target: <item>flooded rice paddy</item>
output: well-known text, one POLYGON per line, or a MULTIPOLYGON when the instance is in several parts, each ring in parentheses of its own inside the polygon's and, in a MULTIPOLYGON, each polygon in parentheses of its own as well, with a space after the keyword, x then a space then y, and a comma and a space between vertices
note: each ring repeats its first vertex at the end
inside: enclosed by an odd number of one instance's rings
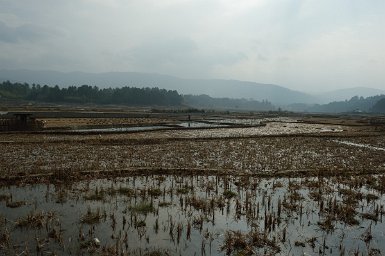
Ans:
MULTIPOLYGON (((383 219, 385 199, 385 135, 365 126, 349 126, 342 123, 306 123, 294 118, 226 118, 214 117, 201 121, 162 120, 161 124, 148 120, 113 120, 117 128, 102 128, 111 125, 109 120, 77 120, 78 128, 87 128, 79 132, 57 132, 53 130, 35 133, 0 133, 0 255, 265 255, 382 255, 385 251, 385 228, 383 219), (89 123, 96 123, 91 132, 87 131, 89 123), (132 130, 123 130, 126 123, 132 130)), ((52 128, 63 128, 63 123, 57 122, 52 128)))
MULTIPOLYGON (((221 118, 212 118, 190 121, 184 121, 182 120, 154 125, 145 124, 138 126, 129 125, 125 126, 122 124, 115 126, 108 125, 106 126, 92 126, 86 125, 75 126, 70 128, 53 130, 51 132, 55 133, 66 132, 85 134, 86 133, 95 134, 93 133, 107 134, 120 133, 124 132, 128 133, 133 132, 148 131, 142 136, 151 137, 174 137, 183 138, 232 137, 239 137, 261 135, 296 134, 323 133, 341 133, 348 127, 343 127, 339 125, 313 124, 299 122, 296 118, 281 118, 267 118, 257 119, 253 118, 245 119, 231 118, 227 119, 221 118)), ((51 124, 46 125, 50 127, 51 124)))
POLYGON ((384 200, 385 175, 368 176, 336 177, 280 178, 268 179, 249 176, 171 175, 150 175, 108 179, 98 179, 75 182, 71 184, 41 184, 0 187, 0 255, 61 255, 65 254, 100 255, 367 255, 381 255, 385 250, 384 200))
MULTIPOLYGON (((229 127, 234 128, 259 127, 266 122, 284 122, 289 124, 292 123, 297 123, 296 119, 269 118, 261 119, 238 119, 234 118, 230 119, 216 119, 211 118, 207 119, 191 121, 178 121, 171 123, 166 123, 162 125, 154 125, 132 126, 103 127, 99 127, 85 126, 80 128, 76 126, 71 128, 69 131, 75 133, 111 133, 130 132, 147 131, 170 130, 177 130, 181 128, 189 128, 193 129, 206 128, 225 128, 229 127)), ((319 130, 322 132, 329 131, 333 131, 328 128, 324 126, 323 130, 319 130)), ((296 128, 299 128, 298 125, 295 125, 296 128)), ((62 131, 67 131, 66 129, 62 131)))

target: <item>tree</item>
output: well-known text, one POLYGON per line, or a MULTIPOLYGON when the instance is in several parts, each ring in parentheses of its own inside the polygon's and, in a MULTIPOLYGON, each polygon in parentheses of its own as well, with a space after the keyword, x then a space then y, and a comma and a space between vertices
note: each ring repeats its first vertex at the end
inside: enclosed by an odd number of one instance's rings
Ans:
POLYGON ((381 99, 375 103, 371 110, 372 112, 379 113, 385 113, 385 98, 383 98, 381 99))
POLYGON ((80 87, 70 86, 67 88, 60 88, 57 84, 53 87, 46 85, 42 86, 34 84, 30 87, 27 83, 22 84, 18 83, 12 83, 9 81, 5 81, 0 84, 0 95, 5 98, 16 99, 21 99, 46 102, 75 103, 115 104, 134 105, 181 105, 183 97, 176 92, 178 91, 168 91, 164 89, 154 88, 139 88, 131 87, 100 89, 96 86, 82 85, 80 87))

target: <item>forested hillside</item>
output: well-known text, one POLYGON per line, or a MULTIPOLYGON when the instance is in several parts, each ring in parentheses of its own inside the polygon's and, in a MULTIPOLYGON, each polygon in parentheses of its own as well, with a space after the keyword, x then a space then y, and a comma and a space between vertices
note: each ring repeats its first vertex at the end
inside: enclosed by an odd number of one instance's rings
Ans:
POLYGON ((376 96, 368 97, 366 98, 357 96, 353 97, 349 100, 333 102, 327 104, 321 105, 315 105, 311 107, 307 108, 307 111, 312 112, 336 113, 345 112, 373 112, 373 106, 379 101, 385 97, 385 95, 378 95, 376 96))
POLYGON ((100 89, 95 86, 83 85, 78 87, 74 86, 70 86, 66 88, 61 88, 57 85, 53 86, 34 84, 30 85, 27 83, 13 83, 6 81, 0 84, 0 98, 17 100, 16 99, 42 102, 61 103, 80 103, 111 104, 134 105, 150 105, 173 106, 182 105, 183 97, 176 91, 154 88, 137 88, 133 87, 109 88, 100 89))
POLYGON ((180 94, 187 95, 208 95, 213 98, 244 98, 258 101, 267 100, 273 104, 278 105, 285 105, 295 103, 305 103, 309 104, 316 103, 320 103, 316 97, 302 92, 293 90, 277 85, 235 80, 215 79, 187 79, 166 75, 150 73, 126 72, 90 73, 82 72, 72 72, 68 73, 53 71, 25 70, 0 70, 0 81, 8 80, 12 82, 24 82, 40 84, 58 84, 63 87, 74 85, 90 84, 95 85, 102 89, 108 87, 121 87, 127 85, 133 85, 139 87, 145 86, 163 88, 169 90, 177 90, 180 94))

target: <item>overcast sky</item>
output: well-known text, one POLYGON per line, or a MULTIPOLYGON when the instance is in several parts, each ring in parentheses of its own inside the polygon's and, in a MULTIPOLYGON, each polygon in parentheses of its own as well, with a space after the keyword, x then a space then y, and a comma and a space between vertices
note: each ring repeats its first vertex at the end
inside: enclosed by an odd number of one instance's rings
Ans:
POLYGON ((107 72, 112 71, 134 71, 167 74, 185 78, 215 78, 234 79, 277 84, 294 89, 309 91, 322 91, 331 89, 362 86, 385 89, 385 0, 194 0, 6 0, 0 0, 0 69, 39 69, 65 71, 107 72))

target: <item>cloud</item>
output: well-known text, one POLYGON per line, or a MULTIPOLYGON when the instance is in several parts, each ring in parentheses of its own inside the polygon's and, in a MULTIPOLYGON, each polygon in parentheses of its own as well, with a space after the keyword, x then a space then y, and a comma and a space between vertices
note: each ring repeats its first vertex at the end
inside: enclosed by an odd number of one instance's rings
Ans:
POLYGON ((31 24, 27 24, 19 26, 13 27, 9 26, 3 22, 0 21, 0 41, 7 43, 33 42, 41 40, 53 35, 55 35, 58 33, 56 31, 43 27, 31 24))
POLYGON ((145 65, 160 65, 166 62, 179 62, 185 60, 193 55, 197 48, 196 43, 192 40, 188 38, 181 38, 166 39, 156 38, 149 40, 130 50, 131 52, 131 57, 138 63, 142 63, 145 65))
POLYGON ((201 78, 230 78, 280 84, 296 89, 331 86, 332 77, 338 77, 338 85, 347 87, 359 81, 371 80, 368 86, 385 87, 385 78, 381 73, 385 68, 385 57, 382 50, 385 40, 383 30, 385 19, 383 13, 385 2, 381 0, 366 1, 358 0, 311 0, 305 1, 279 0, 163 0, 74 0, 58 1, 38 0, 0 1, 0 65, 5 68, 13 63, 13 67, 87 71, 95 72, 114 71, 133 71, 162 73, 184 77, 201 78))
POLYGON ((247 58, 243 53, 232 51, 225 51, 221 49, 208 49, 204 46, 200 45, 190 38, 184 37, 178 37, 169 39, 165 38, 155 38, 151 40, 147 40, 137 46, 125 51, 123 55, 131 62, 131 65, 137 68, 149 70, 152 72, 161 72, 169 74, 178 75, 178 73, 188 77, 201 75, 205 76, 209 75, 212 68, 216 65, 222 65, 226 66, 231 65, 243 59, 247 58))

